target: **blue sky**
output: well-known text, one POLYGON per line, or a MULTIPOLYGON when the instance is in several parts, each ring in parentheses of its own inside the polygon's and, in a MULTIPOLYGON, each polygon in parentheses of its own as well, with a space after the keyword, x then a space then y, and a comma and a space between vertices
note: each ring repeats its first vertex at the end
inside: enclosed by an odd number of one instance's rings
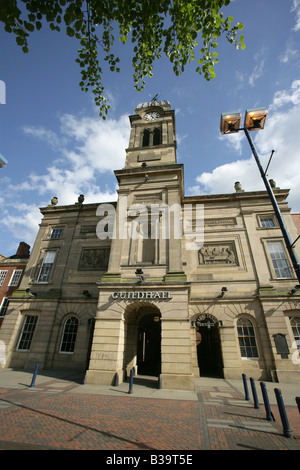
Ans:
POLYGON ((216 68, 216 78, 209 83, 195 73, 195 64, 190 65, 182 76, 176 78, 166 58, 156 62, 153 78, 147 80, 145 90, 139 93, 134 89, 130 61, 130 49, 120 45, 121 70, 119 74, 104 71, 104 84, 112 107, 106 121, 98 117, 92 94, 83 93, 79 88, 80 70, 75 60, 79 46, 77 40, 49 30, 47 26, 31 36, 28 54, 24 54, 12 35, 6 34, 0 24, 0 79, 6 84, 6 103, 0 105, 0 152, 8 162, 6 167, 0 169, 0 253, 8 257, 15 253, 20 241, 33 245, 41 218, 39 208, 48 205, 53 196, 57 196, 60 204, 74 204, 79 194, 84 194, 86 203, 116 200, 116 180, 112 170, 124 167, 126 149, 129 141, 129 117, 139 103, 146 102, 158 92, 161 100, 168 100, 175 111, 178 145, 177 154, 178 162, 184 164, 185 194, 214 194, 234 192, 234 181, 240 181, 244 189, 249 191, 265 189, 243 132, 232 136, 221 136, 219 126, 221 113, 239 109, 243 113, 248 108, 267 107, 268 115, 265 129, 253 135, 263 166, 267 164, 271 151, 276 150, 267 174, 282 188, 290 188, 289 205, 293 212, 300 212, 300 77, 300 0, 236 0, 223 12, 245 25, 244 30, 246 50, 238 51, 222 39, 218 50, 220 61, 216 68))

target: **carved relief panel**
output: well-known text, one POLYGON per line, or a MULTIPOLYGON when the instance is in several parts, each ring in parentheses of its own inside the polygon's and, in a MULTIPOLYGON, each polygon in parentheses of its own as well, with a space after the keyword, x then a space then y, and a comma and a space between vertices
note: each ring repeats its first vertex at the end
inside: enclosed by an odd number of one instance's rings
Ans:
POLYGON ((110 250, 109 248, 96 248, 94 249, 82 249, 79 263, 78 270, 103 270, 107 269, 108 265, 110 250))
POLYGON ((235 245, 233 241, 229 242, 213 243, 206 243, 199 251, 198 255, 199 265, 225 265, 238 266, 238 260, 236 252, 235 245))

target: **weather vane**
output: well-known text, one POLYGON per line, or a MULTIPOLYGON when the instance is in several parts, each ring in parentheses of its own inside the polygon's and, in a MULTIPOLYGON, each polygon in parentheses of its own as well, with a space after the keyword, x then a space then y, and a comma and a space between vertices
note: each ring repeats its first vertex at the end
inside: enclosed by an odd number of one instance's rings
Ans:
MULTIPOLYGON (((151 100, 150 102, 152 103, 156 101, 157 98, 160 93, 157 93, 151 100)), ((150 94, 149 96, 151 96, 150 94)))

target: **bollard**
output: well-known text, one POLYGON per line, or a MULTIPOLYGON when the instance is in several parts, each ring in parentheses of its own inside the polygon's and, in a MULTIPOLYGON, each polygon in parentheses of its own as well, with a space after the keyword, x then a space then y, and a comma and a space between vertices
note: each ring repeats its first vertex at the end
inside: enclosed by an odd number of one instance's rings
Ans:
POLYGON ((248 400, 249 402, 250 398, 248 388, 246 376, 246 374, 242 374, 243 381, 245 393, 245 400, 248 400))
POLYGON ((250 380, 252 391, 254 402, 254 407, 255 409, 259 409, 260 407, 257 395, 255 383, 253 378, 251 376, 250 380))
POLYGON ((261 389, 263 397, 266 413, 266 419, 269 421, 275 421, 273 414, 271 410, 269 401, 268 396, 267 390, 265 385, 264 382, 260 382, 261 389))
POLYGON ((130 371, 130 378, 129 385, 129 389, 128 393, 130 394, 132 393, 133 385, 133 383, 134 369, 133 367, 130 371))
POLYGON ((115 387, 119 386, 119 375, 117 371, 114 378, 114 386, 117 386, 115 387))
POLYGON ((288 420, 286 413, 285 407, 280 389, 276 388, 274 390, 276 397, 277 402, 280 415, 283 428, 283 432, 284 436, 288 438, 293 438, 290 428, 288 420))
POLYGON ((295 398, 298 408, 300 414, 300 397, 295 397, 295 398))
POLYGON ((39 366, 39 364, 36 364, 34 373, 32 379, 30 387, 34 387, 37 374, 39 366))
POLYGON ((161 383, 161 376, 159 373, 158 380, 158 389, 161 389, 162 388, 161 383))

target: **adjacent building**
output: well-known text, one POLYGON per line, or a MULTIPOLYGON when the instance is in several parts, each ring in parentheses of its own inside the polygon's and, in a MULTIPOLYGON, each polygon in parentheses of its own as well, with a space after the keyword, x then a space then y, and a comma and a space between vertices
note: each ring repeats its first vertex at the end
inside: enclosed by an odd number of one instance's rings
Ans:
POLYGON ((0 255, 0 329, 9 304, 9 298, 18 287, 19 286, 25 269, 30 255, 30 246, 24 242, 21 242, 18 247, 17 251, 14 255, 7 257, 0 255))
MULTIPOLYGON (((54 197, 49 206, 41 208, 42 222, 21 284, 12 296, 0 332, 0 338, 6 345, 6 367, 33 368, 36 363, 43 369, 72 369, 85 372, 86 383, 111 384, 117 379, 121 383, 134 367, 138 374, 159 376, 162 388, 193 390, 195 377, 207 375, 229 378, 240 378, 243 372, 257 379, 279 381, 300 382, 300 360, 298 351, 300 336, 300 290, 268 194, 264 191, 243 192, 241 184, 233 181, 233 192, 229 194, 185 196, 183 166, 177 163, 175 114, 167 100, 140 104, 130 118, 131 132, 123 168, 114 171, 118 184, 118 200, 113 204, 85 204, 82 194, 74 205, 60 206, 54 197)), ((289 191, 275 186, 273 190, 291 238, 295 240, 298 235, 287 201, 289 191)))

